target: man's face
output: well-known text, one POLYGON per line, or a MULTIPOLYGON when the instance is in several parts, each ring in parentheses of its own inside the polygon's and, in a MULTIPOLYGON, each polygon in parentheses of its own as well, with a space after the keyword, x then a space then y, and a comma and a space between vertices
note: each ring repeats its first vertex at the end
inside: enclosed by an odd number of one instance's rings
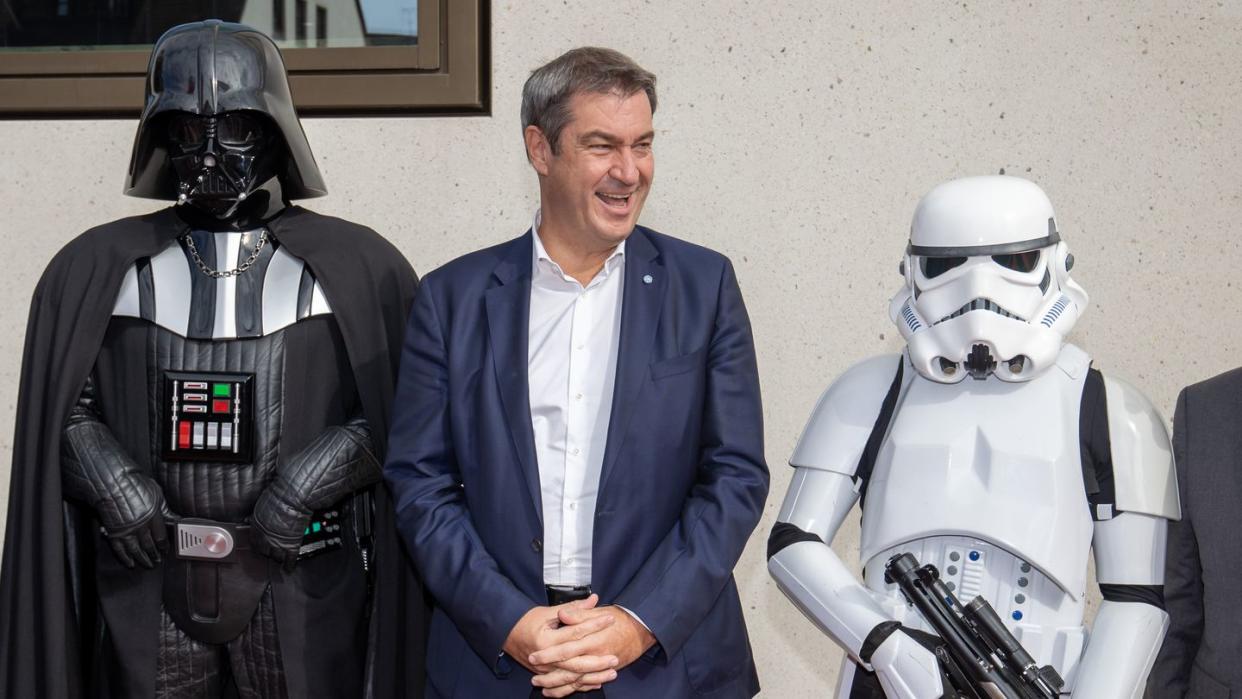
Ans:
POLYGON ((612 93, 577 93, 570 101, 571 120, 560 134, 558 154, 553 155, 547 141, 536 137, 532 150, 532 163, 540 174, 544 208, 544 219, 565 227, 564 233, 580 238, 586 246, 604 248, 615 246, 629 235, 636 224, 654 175, 652 110, 646 94, 641 91, 627 97, 612 93))

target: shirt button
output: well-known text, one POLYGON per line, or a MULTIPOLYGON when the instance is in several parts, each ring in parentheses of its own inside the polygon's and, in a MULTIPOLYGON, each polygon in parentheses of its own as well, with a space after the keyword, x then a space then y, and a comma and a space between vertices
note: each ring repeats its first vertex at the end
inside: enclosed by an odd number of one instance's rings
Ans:
POLYGON ((577 345, 576 349, 580 351, 584 349, 585 345, 584 344, 580 344, 578 345, 577 345))
POLYGON ((583 395, 582 393, 578 393, 575 395, 575 399, 577 400, 581 400, 583 399, 583 395))
POLYGON ((542 543, 540 539, 536 538, 531 541, 530 545, 533 551, 537 552, 537 553, 542 551, 542 543))
POLYGON ((576 510, 576 502, 572 501, 570 501, 568 505, 569 509, 572 510, 576 510))
POLYGON ((580 454, 580 449, 575 447, 571 451, 572 454, 576 456, 580 454))
POLYGON ((565 562, 566 564, 571 566, 575 563, 575 559, 571 557, 567 558, 565 562))

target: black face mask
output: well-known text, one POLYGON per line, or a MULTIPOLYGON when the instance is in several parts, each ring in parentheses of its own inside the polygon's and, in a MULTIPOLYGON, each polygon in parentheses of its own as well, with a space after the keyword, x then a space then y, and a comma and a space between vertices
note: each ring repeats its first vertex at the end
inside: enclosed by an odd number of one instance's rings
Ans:
POLYGON ((234 217, 250 195, 275 175, 275 166, 282 158, 281 141, 263 117, 243 111, 234 111, 212 116, 203 116, 184 113, 174 114, 168 119, 167 132, 170 160, 179 180, 178 205, 188 204, 218 219, 225 220, 234 217))

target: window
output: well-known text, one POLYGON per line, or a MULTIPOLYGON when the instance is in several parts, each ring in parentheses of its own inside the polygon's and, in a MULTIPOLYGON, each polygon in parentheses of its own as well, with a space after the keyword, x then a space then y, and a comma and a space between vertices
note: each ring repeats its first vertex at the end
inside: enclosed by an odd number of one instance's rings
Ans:
POLYGON ((316 0, 313 17, 307 0, 111 0, 105 3, 82 0, 29 0, 0 6, 0 117, 114 116, 131 118, 140 114, 146 65, 152 43, 170 26, 213 16, 250 25, 272 36, 283 52, 298 109, 304 114, 347 115, 382 113, 485 113, 488 108, 489 70, 488 39, 489 0, 316 0))
POLYGON ((306 0, 296 0, 295 29, 295 35, 298 46, 304 46, 307 35, 307 4, 306 0))
POLYGON ((286 36, 286 31, 285 4, 284 0, 273 0, 272 11, 272 38, 279 43, 283 42, 286 36))

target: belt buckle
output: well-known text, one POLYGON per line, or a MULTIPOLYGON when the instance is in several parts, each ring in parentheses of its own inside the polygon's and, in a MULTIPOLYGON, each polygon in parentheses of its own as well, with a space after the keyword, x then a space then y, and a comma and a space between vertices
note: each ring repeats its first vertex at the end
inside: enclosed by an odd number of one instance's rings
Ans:
POLYGON ((236 546, 232 533, 224 527, 213 525, 176 523, 176 534, 177 556, 184 559, 209 560, 225 559, 231 555, 236 546))

